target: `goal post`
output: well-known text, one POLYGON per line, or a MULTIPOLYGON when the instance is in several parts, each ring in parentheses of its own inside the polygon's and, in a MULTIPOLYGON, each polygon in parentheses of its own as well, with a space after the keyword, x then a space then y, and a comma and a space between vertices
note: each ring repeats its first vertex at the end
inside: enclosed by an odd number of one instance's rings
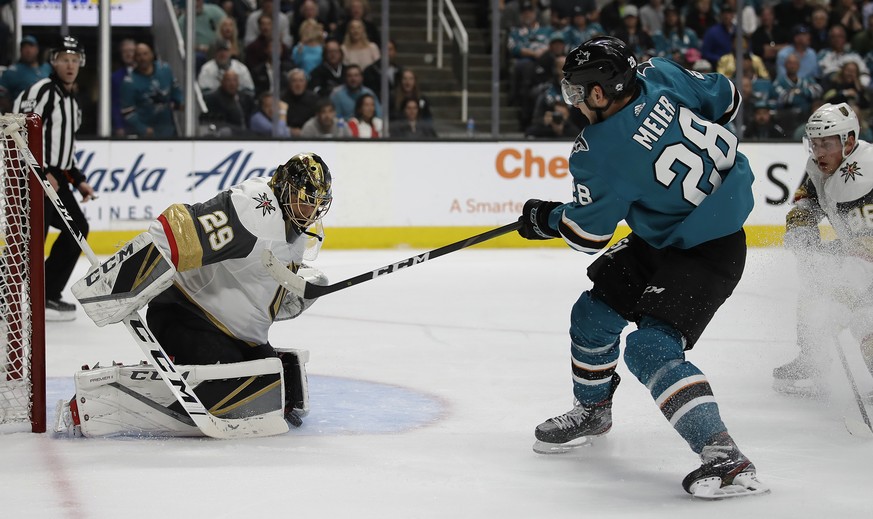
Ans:
POLYGON ((32 154, 40 161, 42 156, 42 132, 40 118, 34 114, 0 114, 0 425, 29 423, 33 432, 46 432, 44 248, 43 194, 35 178, 31 175, 23 154, 6 131, 16 126, 24 138, 32 154))

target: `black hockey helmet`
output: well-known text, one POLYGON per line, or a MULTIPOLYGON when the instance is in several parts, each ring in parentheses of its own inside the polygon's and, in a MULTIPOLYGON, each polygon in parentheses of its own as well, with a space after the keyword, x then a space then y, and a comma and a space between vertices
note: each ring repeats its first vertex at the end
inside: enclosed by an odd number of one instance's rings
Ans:
POLYGON ((282 208, 285 219, 304 231, 324 216, 330 207, 332 200, 332 180, 330 171, 327 165, 321 157, 314 153, 301 153, 292 157, 286 164, 278 166, 269 183, 282 208))
POLYGON ((60 45, 52 49, 50 56, 50 60, 52 64, 59 55, 68 53, 73 54, 78 54, 80 57, 80 67, 84 67, 86 59, 85 51, 77 39, 69 36, 63 37, 60 45))
POLYGON ((612 100, 628 96, 633 93, 636 82, 636 60, 632 52, 622 40, 608 36, 599 36, 591 39, 579 45, 568 54, 563 69, 562 91, 566 103, 574 106, 587 98, 593 85, 598 85, 602 88, 606 97, 612 100))

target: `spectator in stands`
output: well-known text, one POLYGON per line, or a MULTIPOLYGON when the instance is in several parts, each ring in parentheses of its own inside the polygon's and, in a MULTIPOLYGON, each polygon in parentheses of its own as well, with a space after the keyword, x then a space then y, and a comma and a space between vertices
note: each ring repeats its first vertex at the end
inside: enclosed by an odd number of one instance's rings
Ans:
POLYGON ((123 79, 121 91, 121 100, 122 114, 125 119, 125 131, 127 135, 162 138, 175 137, 177 133, 172 111, 183 109, 183 97, 182 92, 168 65, 156 59, 150 45, 142 42, 136 45, 135 57, 136 67, 123 79))
MULTIPOLYGON (((248 17, 257 5, 255 0, 221 0, 219 4, 225 12, 226 17, 231 19, 236 27, 235 32, 237 36, 236 45, 240 51, 234 56, 240 59, 244 44, 241 44, 241 35, 245 35, 245 25, 248 17)), ((228 39, 226 35, 221 32, 219 27, 219 38, 228 39)))
MULTIPOLYGON (((344 84, 334 89, 330 97, 333 104, 336 110, 338 117, 348 120, 355 115, 355 109, 359 97, 366 95, 370 95, 376 97, 374 92, 363 85, 363 77, 361 69, 358 65, 351 64, 344 67, 345 72, 344 77, 344 84)), ((378 118, 382 116, 382 111, 380 103, 376 100, 375 105, 375 114, 378 118)))
POLYGON ((751 50, 753 54, 760 56, 771 77, 776 77, 776 56, 781 49, 787 46, 788 42, 788 35, 781 25, 777 24, 772 6, 765 6, 761 10, 759 27, 754 32, 751 36, 751 50))
MULTIPOLYGON (((842 102, 850 103, 855 105, 862 110, 866 110, 871 107, 868 92, 863 84, 859 67, 857 63, 853 61, 846 61, 842 66, 840 71, 825 80, 823 86, 824 91, 823 98, 824 101, 832 104, 838 104, 842 102)), ((857 112, 859 115, 867 112, 857 112)))
POLYGON ((232 44, 226 40, 220 40, 215 45, 214 58, 206 62, 201 69, 198 75, 197 82, 205 96, 219 88, 223 77, 226 71, 231 70, 237 75, 240 90, 254 96, 255 86, 250 71, 243 63, 232 57, 232 44))
POLYGON ((322 63, 311 72, 309 84, 312 90, 321 97, 326 97, 330 96, 335 88, 343 84, 344 76, 343 53, 339 42, 333 39, 329 39, 324 42, 323 50, 322 63))
POLYGON ((786 139, 786 131, 774 120, 770 107, 765 103, 756 103, 754 106, 753 118, 751 123, 746 129, 743 136, 749 140, 773 140, 777 139, 782 140, 786 139))
POLYGON ((622 21, 624 25, 613 31, 613 35, 625 42, 637 58, 639 58, 654 48, 654 43, 649 35, 642 30, 639 18, 639 9, 633 5, 628 5, 624 8, 622 21))
POLYGON ((400 80, 393 94, 393 98, 390 107, 389 116, 392 120, 405 117, 405 112, 404 105, 406 99, 415 99, 418 103, 418 115, 421 119, 429 121, 433 119, 431 108, 431 104, 427 96, 421 93, 415 73, 410 69, 406 69, 402 72, 400 80))
POLYGON ((602 7, 599 18, 599 22, 605 30, 605 34, 610 34, 619 28, 623 25, 622 20, 624 15, 624 11, 627 6, 633 4, 628 0, 611 0, 606 3, 602 7))
POLYGON ((292 53, 292 59, 294 66, 302 69, 309 79, 312 71, 320 65, 322 61, 324 38, 324 30, 322 25, 314 19, 305 21, 301 26, 299 31, 300 37, 298 44, 294 46, 292 53))
POLYGON ((847 50, 847 42, 846 31, 844 27, 840 25, 833 25, 829 31, 829 48, 818 51, 817 58, 823 81, 825 81, 838 72, 846 62, 853 62, 857 64, 859 71, 861 84, 866 88, 870 83, 870 73, 861 56, 852 50, 847 50))
POLYGON ((774 92, 777 108, 781 110, 789 110, 803 118, 812 113, 812 103, 822 97, 822 88, 813 77, 802 77, 799 73, 801 65, 798 54, 790 53, 786 56, 784 63, 784 70, 774 83, 774 92))
POLYGON ((354 116, 348 120, 348 124, 349 136, 355 138, 367 138, 374 139, 382 137, 383 125, 382 119, 376 115, 376 99, 374 95, 368 93, 359 96, 356 101, 354 111, 354 116))
POLYGON ((590 21, 587 13, 582 5, 574 5, 570 23, 564 30, 564 37, 567 48, 571 49, 599 34, 605 34, 605 31, 600 23, 590 21))
MULTIPOLYGON (((272 136, 274 127, 273 121, 274 109, 274 97, 273 93, 268 91, 260 94, 258 109, 250 118, 250 127, 252 132, 259 135, 272 136)), ((287 138, 291 136, 288 124, 286 119, 287 115, 287 104, 283 101, 279 101, 278 114, 277 136, 283 138, 287 138)))
MULTIPOLYGON (((226 16, 223 10, 214 3, 204 3, 204 0, 195 0, 194 43, 196 70, 198 70, 208 58, 208 54, 217 37, 217 30, 221 22, 226 16)), ((183 38, 186 36, 186 15, 183 13, 178 19, 178 21, 183 38)))
POLYGON ((546 111, 541 121, 536 123, 527 130, 525 134, 526 138, 547 139, 563 139, 572 140, 580 133, 580 129, 573 124, 569 118, 569 107, 561 101, 554 105, 550 111, 546 111))
POLYGON ((377 47, 381 45, 381 37, 377 27, 369 18, 369 4, 364 0, 349 0, 346 5, 346 9, 345 16, 333 35, 338 41, 345 41, 345 36, 348 31, 348 25, 351 21, 356 20, 363 23, 368 40, 376 45, 377 47))
POLYGON ((854 0, 837 0, 834 5, 831 12, 829 24, 831 27, 838 26, 842 26, 847 34, 847 40, 852 38, 855 34, 863 29, 863 17, 860 9, 854 0))
POLYGON ((233 70, 227 69, 222 76, 219 88, 203 97, 207 107, 207 112, 201 115, 201 123, 215 125, 221 135, 221 129, 228 129, 232 135, 244 134, 248 126, 248 122, 254 108, 254 98, 252 93, 240 90, 239 75, 233 70))
POLYGON ((422 119, 420 115, 419 100, 412 98, 407 98, 402 102, 403 110, 403 118, 396 121, 391 127, 391 136, 398 139, 411 140, 436 139, 437 135, 430 120, 422 119))
MULTIPOLYGON (((264 34, 261 25, 261 15, 266 16, 272 20, 273 8, 273 0, 260 0, 261 8, 254 11, 249 15, 246 21, 244 39, 243 43, 246 47, 264 34)), ((280 36, 280 40, 285 48, 290 48, 293 44, 293 39, 291 35, 289 19, 285 14, 280 12, 279 17, 278 29, 280 36)), ((272 22, 268 36, 268 41, 272 42, 272 22)))
POLYGON ((648 34, 652 35, 662 30, 665 13, 665 8, 663 0, 650 0, 639 8, 639 17, 642 30, 648 34))
MULTIPOLYGON (((856 52, 862 56, 866 56, 869 52, 873 51, 873 14, 867 18, 867 23, 864 30, 855 34, 851 41, 851 48, 856 52)), ((869 5, 873 6, 873 1, 869 5)))
MULTIPOLYGON (((217 45, 220 42, 228 42, 230 45, 230 56, 237 59, 243 59, 243 49, 240 45, 238 30, 235 20, 229 17, 225 17, 219 24, 215 41, 217 45)), ((209 57, 213 57, 217 47, 213 46, 211 50, 213 54, 209 57)))
POLYGON ((39 56, 39 43, 33 35, 26 35, 20 40, 20 60, 5 70, 0 77, 0 113, 10 112, 13 102, 21 92, 38 81, 49 76, 52 71, 50 63, 40 63, 39 56))
MULTIPOLYGON (((762 58, 747 51, 744 54, 743 64, 744 68, 744 74, 748 74, 756 78, 768 80, 771 78, 762 58)), ((721 57, 718 62, 715 71, 730 78, 734 78, 736 71, 736 59, 733 52, 729 52, 721 57)))
POLYGON ((809 30, 807 26, 803 25, 796 25, 793 29, 793 44, 786 47, 777 53, 776 68, 777 66, 777 78, 785 73, 785 61, 788 56, 793 54, 797 56, 799 61, 799 69, 796 74, 801 78, 809 78, 815 80, 820 74, 817 57, 815 51, 809 47, 810 39, 809 30))
POLYGON ((536 9, 531 2, 524 0, 520 6, 520 15, 521 25, 512 28, 509 33, 507 42, 510 55, 513 59, 510 86, 510 102, 516 106, 521 106, 535 84, 539 82, 535 79, 541 72, 549 70, 552 58, 546 55, 551 32, 539 25, 536 9))
POLYGON ((555 56, 552 71, 552 81, 541 84, 533 103, 533 110, 530 119, 539 125, 542 122, 546 112, 552 110, 554 105, 563 101, 562 89, 561 84, 563 77, 563 67, 566 60, 566 56, 555 56))
POLYGON ((705 33, 702 41, 701 50, 702 57, 715 66, 723 55, 733 52, 735 12, 732 6, 724 5, 720 14, 720 19, 719 23, 709 28, 705 33))
POLYGON ((335 109, 329 98, 319 98, 316 105, 316 114, 303 125, 300 137, 304 139, 347 137, 345 125, 341 130, 339 127, 335 109))
POLYGON ((299 137, 301 133, 302 127, 306 121, 315 115, 316 106, 319 96, 309 89, 306 76, 302 69, 296 68, 290 71, 287 75, 287 87, 286 92, 281 98, 287 107, 287 125, 289 126, 292 137, 299 137))
POLYGON ((281 60, 280 65, 278 85, 274 85, 274 80, 272 60, 272 54, 267 54, 267 60, 260 65, 250 70, 255 87, 255 97, 259 98, 260 94, 267 91, 279 90, 279 97, 284 96, 287 85, 287 81, 283 78, 287 78, 287 75, 291 68, 290 62, 281 60))
POLYGON ((718 23, 712 8, 711 0, 696 0, 688 9, 685 16, 685 26, 693 31, 697 34, 698 38, 702 39, 707 30, 718 23))
POLYGON ((828 47, 829 43, 828 33, 829 29, 828 11, 822 7, 817 7, 812 12, 810 26, 810 47, 817 52, 828 47))
MULTIPOLYGON (((290 17, 291 21, 291 34, 295 41, 299 43, 301 41, 300 28, 304 23, 309 22, 319 23, 319 5, 313 0, 304 0, 298 7, 291 12, 295 13, 290 17)), ((321 24, 323 29, 325 24, 321 24)))
POLYGON ((653 33, 652 38, 657 55, 670 59, 680 64, 687 64, 686 55, 690 49, 700 49, 700 42, 696 33, 685 26, 676 8, 671 5, 664 8, 664 20, 661 31, 653 33))
MULTIPOLYGON (((273 22, 271 17, 266 15, 261 15, 258 20, 260 30, 260 34, 250 43, 245 47, 245 64, 252 71, 264 63, 272 60, 272 32, 273 22)), ((280 61, 286 61, 288 48, 283 44, 280 53, 280 61)))
POLYGON ((774 11, 779 24, 785 27, 794 27, 798 25, 810 26, 813 8, 807 2, 807 0, 790 0, 775 4, 774 11))
POLYGON ((362 70, 380 59, 381 53, 379 48, 367 38, 364 25, 360 20, 352 20, 348 23, 342 46, 345 65, 355 64, 360 66, 362 70))
POLYGON ((563 9, 553 6, 548 10, 549 18, 549 24, 546 28, 553 34, 556 32, 562 32, 569 26, 570 20, 570 11, 565 12, 563 9))
MULTIPOLYGON (((389 97, 398 84, 400 74, 403 70, 401 66, 396 63, 396 46, 393 39, 389 39, 387 44, 388 62, 388 68, 387 75, 388 79, 389 97)), ((364 69, 363 73, 364 77, 364 85, 371 89, 377 94, 377 98, 381 100, 382 76, 382 60, 380 59, 364 69)))
POLYGON ((125 136, 125 125, 121 110, 121 90, 124 79, 128 76, 135 66, 136 41, 132 39, 126 38, 119 43, 118 49, 121 66, 111 74, 111 116, 114 136, 125 136))
POLYGON ((325 28, 328 33, 333 33, 337 28, 341 16, 343 12, 339 2, 336 0, 295 0, 291 18, 295 21, 305 19, 304 10, 304 6, 311 1, 315 3, 317 10, 317 20, 325 28))

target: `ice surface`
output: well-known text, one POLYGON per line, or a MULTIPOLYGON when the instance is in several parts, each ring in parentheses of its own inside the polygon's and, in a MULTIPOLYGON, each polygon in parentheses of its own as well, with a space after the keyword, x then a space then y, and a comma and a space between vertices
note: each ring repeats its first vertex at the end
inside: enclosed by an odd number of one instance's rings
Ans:
MULTIPOLYGON (((770 495, 714 502, 692 500, 681 488, 681 479, 699 464, 697 458, 666 422, 645 389, 620 365, 625 381, 616 394, 614 430, 591 446, 565 455, 542 456, 532 452, 533 428, 544 419, 568 410, 571 404, 568 317, 572 302, 591 284, 584 275, 591 258, 569 250, 494 250, 473 248, 329 295, 296 320, 275 325, 271 342, 311 350, 312 411, 303 428, 280 437, 231 441, 200 439, 70 439, 26 433, 0 434, 0 515, 4 518, 238 518, 261 517, 330 518, 578 518, 583 517, 734 518, 873 517, 873 443, 848 435, 842 416, 859 414, 838 362, 833 363, 831 397, 824 401, 796 400, 771 391, 771 369, 794 357, 796 277, 792 255, 780 249, 750 250, 745 278, 688 356, 708 375, 730 432, 759 469, 759 479, 772 487, 770 495)), ((81 311, 76 322, 48 324, 48 372, 52 397, 70 397, 72 373, 85 363, 141 360, 120 324, 97 329, 81 311)), ((405 258, 418 251, 324 251, 316 262, 334 282, 405 258)), ((863 392, 871 390, 873 379, 862 371, 859 353, 846 348, 863 392)))

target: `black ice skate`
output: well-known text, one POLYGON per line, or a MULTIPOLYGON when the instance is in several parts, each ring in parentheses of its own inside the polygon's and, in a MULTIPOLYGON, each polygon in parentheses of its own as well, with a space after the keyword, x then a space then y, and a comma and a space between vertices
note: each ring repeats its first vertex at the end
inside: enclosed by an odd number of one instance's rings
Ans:
POLYGON ((756 479, 756 470, 752 462, 741 453, 736 445, 727 433, 723 433, 710 444, 705 446, 700 455, 703 464, 685 477, 682 483, 684 489, 694 497, 708 499, 717 499, 767 493, 771 490, 756 479))
POLYGON ((798 357, 786 364, 773 369, 773 389, 777 392, 799 396, 817 398, 826 396, 827 390, 823 383, 821 366, 812 361, 808 355, 801 353, 798 357))
POLYGON ((612 428, 612 397, 620 380, 619 375, 614 373, 610 394, 605 400, 592 405, 583 405, 576 402, 573 409, 564 414, 549 419, 536 427, 535 432, 536 441, 533 447, 534 451, 541 454, 550 454, 563 453, 589 443, 591 438, 606 434, 612 428))

